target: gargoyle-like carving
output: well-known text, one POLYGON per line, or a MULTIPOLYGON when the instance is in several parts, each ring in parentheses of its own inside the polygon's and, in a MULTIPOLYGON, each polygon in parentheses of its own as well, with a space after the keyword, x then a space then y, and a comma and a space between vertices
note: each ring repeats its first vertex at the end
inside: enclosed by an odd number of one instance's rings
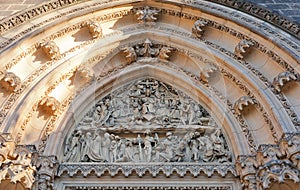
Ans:
POLYGON ((254 100, 248 96, 243 96, 237 100, 234 104, 234 109, 236 114, 237 113, 239 115, 241 115, 241 112, 244 108, 245 107, 249 105, 249 104, 253 104, 251 105, 255 104, 254 100))
POLYGON ((294 74, 288 71, 284 71, 286 72, 282 72, 275 77, 273 81, 273 85, 275 89, 277 92, 281 92, 282 87, 287 83, 293 80, 293 81, 297 81, 298 79, 297 75, 294 74))
POLYGON ((217 67, 212 64, 209 64, 203 68, 200 74, 201 79, 206 83, 208 82, 208 79, 212 73, 218 70, 217 67))
POLYGON ((43 40, 40 44, 41 47, 44 52, 48 57, 48 58, 53 59, 57 59, 60 55, 60 51, 59 47, 54 43, 56 42, 46 40, 44 42, 43 40))
POLYGON ((125 54, 125 58, 126 58, 128 64, 129 64, 136 61, 137 59, 137 55, 134 48, 132 47, 125 47, 122 49, 125 54))
POLYGON ((248 40, 241 40, 237 45, 235 48, 234 54, 240 59, 243 59, 244 58, 244 54, 247 52, 250 47, 254 46, 254 43, 248 40))
POLYGON ((195 22, 192 28, 192 34, 196 37, 200 39, 203 36, 204 32, 204 27, 208 25, 209 22, 203 19, 200 19, 196 21, 195 22))
POLYGON ((1 75, 0 73, 0 81, 2 86, 7 90, 11 92, 15 92, 20 89, 21 85, 21 79, 13 73, 11 72, 4 71, 4 73, 3 71, 1 75))
POLYGON ((55 115, 60 105, 60 102, 53 97, 50 97, 46 96, 44 97, 40 100, 39 105, 42 109, 42 110, 51 115, 53 114, 55 115))
POLYGON ((125 57, 127 61, 129 64, 135 61, 143 60, 150 61, 157 61, 157 59, 160 59, 161 61, 165 61, 169 59, 170 56, 168 54, 174 49, 172 48, 167 46, 163 46, 159 44, 154 44, 148 39, 146 39, 144 43, 140 44, 130 47, 126 47, 122 49, 125 54, 125 57))
POLYGON ((23 183, 26 188, 31 188, 32 185, 34 181, 34 174, 36 170, 34 166, 32 166, 31 161, 32 151, 29 147, 20 145, 18 145, 14 151, 13 149, 14 153, 13 156, 7 156, 7 158, 2 162, 1 163, 0 178, 0 182, 5 179, 9 179, 11 183, 16 183, 18 182, 23 183))
POLYGON ((157 16, 160 11, 160 10, 155 8, 151 8, 147 6, 143 8, 144 9, 138 10, 136 11, 136 15, 138 16, 137 20, 139 23, 154 22, 157 20, 156 16, 157 16))
POLYGON ((54 177, 56 173, 58 168, 58 164, 57 159, 55 156, 39 156, 36 163, 37 171, 36 185, 37 185, 39 190, 48 190, 53 189, 53 187, 54 177))
POLYGON ((87 26, 93 38, 99 38, 103 37, 103 34, 102 29, 99 23, 95 20, 91 20, 87 22, 87 26))

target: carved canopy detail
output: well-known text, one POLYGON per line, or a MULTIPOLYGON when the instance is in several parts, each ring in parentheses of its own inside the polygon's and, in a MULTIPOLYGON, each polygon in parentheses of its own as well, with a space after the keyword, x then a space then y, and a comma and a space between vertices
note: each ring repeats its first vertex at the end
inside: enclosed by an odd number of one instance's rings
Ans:
POLYGON ((202 163, 213 162, 218 163, 231 162, 231 154, 221 130, 207 111, 199 104, 181 92, 164 83, 151 78, 137 81, 118 89, 98 101, 92 109, 88 111, 76 126, 74 130, 66 141, 64 151, 64 162, 173 162, 193 162, 202 163))

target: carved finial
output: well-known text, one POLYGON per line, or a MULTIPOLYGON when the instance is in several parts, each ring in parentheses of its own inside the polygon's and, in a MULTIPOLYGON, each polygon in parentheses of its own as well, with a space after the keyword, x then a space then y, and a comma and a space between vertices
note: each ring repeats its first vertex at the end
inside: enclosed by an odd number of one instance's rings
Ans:
POLYGON ((248 40, 241 40, 235 48, 235 52, 234 53, 239 59, 243 59, 244 58, 244 54, 247 52, 250 47, 254 46, 254 43, 248 40))
POLYGON ((217 67, 212 64, 209 64, 203 68, 200 74, 200 78, 206 83, 208 82, 208 79, 212 73, 218 70, 217 67))
POLYGON ((40 45, 47 56, 51 59, 56 59, 60 56, 60 52, 59 47, 54 43, 56 42, 45 40, 47 41, 42 41, 40 44, 40 45))
POLYGON ((174 49, 170 47, 162 47, 160 51, 159 52, 159 56, 158 57, 163 60, 168 60, 169 58, 169 57, 168 53, 172 53, 170 52, 174 49))
POLYGON ((125 58, 126 58, 128 64, 129 64, 136 61, 137 59, 137 55, 134 48, 132 47, 125 47, 122 49, 125 54, 125 58))
POLYGON ((21 79, 13 73, 11 72, 4 71, 0 76, 0 82, 3 87, 7 90, 11 92, 15 92, 20 89, 21 85, 21 79))
POLYGON ((298 79, 297 75, 294 74, 288 71, 284 71, 286 72, 282 72, 278 74, 279 75, 275 77, 273 81, 273 85, 275 89, 277 92, 281 92, 282 87, 287 83, 293 80, 293 81, 297 81, 298 79))
POLYGON ((237 100, 234 105, 235 114, 236 112, 239 115, 241 115, 241 112, 244 108, 245 107, 249 105, 249 104, 253 104, 251 105, 255 104, 254 100, 251 98, 247 96, 243 96, 237 100))
POLYGON ((103 34, 102 29, 99 23, 95 20, 91 20, 87 22, 87 27, 89 28, 89 32, 90 32, 93 38, 99 38, 103 37, 103 34))
POLYGON ((208 25, 208 21, 207 21, 203 19, 200 19, 196 21, 195 22, 192 28, 192 34, 196 37, 200 39, 202 36, 204 32, 204 27, 208 25))
POLYGON ((137 19, 139 23, 154 22, 157 20, 156 16, 160 11, 159 9, 151 8, 147 6, 145 8, 141 10, 137 10, 136 13, 136 14, 138 17, 137 19))
POLYGON ((41 101, 39 102, 39 106, 41 106, 44 111, 49 114, 52 115, 54 114, 55 115, 60 105, 60 102, 53 97, 51 97, 45 96, 47 97, 43 97, 41 101))

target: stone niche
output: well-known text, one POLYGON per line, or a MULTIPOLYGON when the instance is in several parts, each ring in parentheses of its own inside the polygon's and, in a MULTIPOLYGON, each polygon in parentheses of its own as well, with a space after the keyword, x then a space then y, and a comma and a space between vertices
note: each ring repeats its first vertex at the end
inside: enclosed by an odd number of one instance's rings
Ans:
POLYGON ((211 116, 203 107, 180 91, 175 89, 169 85, 151 78, 136 81, 112 92, 101 99, 91 108, 74 128, 73 133, 65 140, 63 163, 73 162, 123 163, 128 162, 140 163, 171 162, 208 163, 231 163, 232 159, 232 154, 224 137, 220 128, 216 124, 215 120, 211 116))

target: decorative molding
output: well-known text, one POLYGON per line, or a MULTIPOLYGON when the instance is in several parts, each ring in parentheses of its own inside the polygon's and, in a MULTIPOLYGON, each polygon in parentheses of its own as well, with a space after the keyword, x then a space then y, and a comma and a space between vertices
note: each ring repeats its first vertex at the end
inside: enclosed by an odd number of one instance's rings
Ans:
POLYGON ((140 23, 152 23, 156 21, 158 19, 156 18, 158 14, 159 13, 162 11, 159 9, 147 6, 144 7, 144 8, 136 10, 135 14, 137 15, 137 21, 140 23))
POLYGON ((56 112, 59 108, 60 106, 60 102, 53 97, 46 96, 42 98, 39 102, 39 107, 46 113, 50 115, 54 115, 58 114, 56 112))
POLYGON ((193 35, 197 38, 199 39, 202 38, 202 37, 204 33, 204 27, 208 25, 209 23, 209 21, 202 19, 200 19, 196 21, 195 22, 192 28, 192 35, 193 35))
POLYGON ((0 75, 0 82, 1 86, 7 90, 9 92, 14 92, 18 91, 21 87, 21 80, 17 75, 12 72, 2 71, 0 75))
MULTIPOLYGON (((89 184, 88 188, 94 189, 101 190, 108 190, 106 189, 113 190, 125 190, 123 189, 130 190, 142 190, 140 189, 147 190, 169 190, 173 189, 180 190, 185 190, 189 189, 196 190, 233 190, 233 187, 230 185, 202 185, 192 186, 184 184, 184 186, 173 186, 169 184, 168 186, 162 186, 164 185, 156 186, 148 186, 140 185, 138 186, 134 185, 119 186, 105 185, 101 185, 101 187, 97 186, 90 186, 89 184)), ((86 186, 74 185, 72 186, 68 186, 67 185, 66 190, 76 190, 85 189, 87 188, 86 186)))
POLYGON ((48 57, 49 58, 52 60, 53 59, 57 59, 61 56, 59 48, 55 43, 56 42, 50 41, 42 41, 40 44, 40 46, 44 52, 48 57))
POLYGON ((96 20, 91 20, 87 22, 86 25, 88 27, 89 31, 91 34, 93 38, 102 38, 103 36, 103 34, 101 26, 96 20))
POLYGON ((282 72, 277 75, 274 79, 272 84, 277 92, 281 92, 281 90, 285 84, 286 84, 291 81, 298 81, 298 75, 296 75, 288 71, 284 71, 286 72, 282 72))
POLYGON ((241 97, 235 102, 233 108, 234 106, 235 113, 238 113, 236 114, 241 115, 241 113, 244 109, 246 107, 250 105, 250 104, 254 105, 256 101, 252 98, 248 96, 243 96, 241 97))
POLYGON ((81 176, 87 176, 93 173, 99 177, 103 175, 106 171, 112 176, 118 175, 120 171, 124 176, 128 176, 134 173, 141 177, 145 175, 148 171, 154 178, 161 172, 167 177, 175 173, 183 177, 189 172, 194 176, 200 176, 202 173, 209 177, 217 174, 223 177, 229 174, 237 176, 234 165, 230 164, 220 164, 222 165, 214 164, 204 164, 182 163, 63 163, 60 164, 57 176, 59 177, 66 174, 71 177, 78 175, 79 171, 81 176))
POLYGON ((249 49, 253 46, 254 46, 254 43, 250 41, 246 40, 241 40, 237 45, 235 48, 234 54, 240 59, 243 59, 245 54, 248 53, 249 49))

